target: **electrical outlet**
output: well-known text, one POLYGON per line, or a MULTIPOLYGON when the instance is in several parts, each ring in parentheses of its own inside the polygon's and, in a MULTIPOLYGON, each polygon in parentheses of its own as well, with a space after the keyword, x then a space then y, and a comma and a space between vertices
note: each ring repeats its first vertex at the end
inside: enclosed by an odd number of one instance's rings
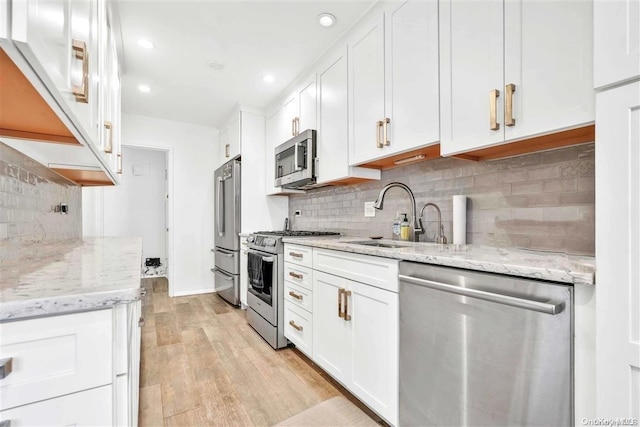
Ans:
POLYGON ((302 216, 302 211, 300 210, 296 210, 294 213, 294 217, 298 217, 302 216))
POLYGON ((364 216, 367 217, 375 217, 375 212, 374 203, 376 202, 365 202, 364 205, 364 216))

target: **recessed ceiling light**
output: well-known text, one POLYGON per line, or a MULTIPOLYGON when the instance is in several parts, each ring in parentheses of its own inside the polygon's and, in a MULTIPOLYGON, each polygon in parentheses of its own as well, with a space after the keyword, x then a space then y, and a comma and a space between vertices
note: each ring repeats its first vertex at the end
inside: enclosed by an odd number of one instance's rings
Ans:
POLYGON ((319 24, 324 27, 330 27, 334 25, 336 21, 336 17, 333 15, 329 13, 323 13, 318 16, 318 18, 319 24))
POLYGON ((155 44, 149 40, 145 39, 139 39, 138 41, 138 45, 143 48, 146 49, 153 49, 155 48, 155 44))
POLYGON ((150 87, 148 85, 142 84, 138 86, 139 91, 145 93, 149 93, 150 91, 150 87))
POLYGON ((273 83, 275 80, 274 76, 268 74, 263 77, 263 81, 266 83, 273 83))

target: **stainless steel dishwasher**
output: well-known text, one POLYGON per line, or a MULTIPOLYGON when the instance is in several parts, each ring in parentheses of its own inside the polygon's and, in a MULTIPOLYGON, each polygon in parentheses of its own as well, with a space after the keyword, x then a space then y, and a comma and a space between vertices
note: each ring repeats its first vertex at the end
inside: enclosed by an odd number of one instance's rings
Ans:
POLYGON ((536 425, 542 426, 573 425, 573 286, 403 261, 400 266, 400 396, 399 419, 401 426, 513 426, 536 425))

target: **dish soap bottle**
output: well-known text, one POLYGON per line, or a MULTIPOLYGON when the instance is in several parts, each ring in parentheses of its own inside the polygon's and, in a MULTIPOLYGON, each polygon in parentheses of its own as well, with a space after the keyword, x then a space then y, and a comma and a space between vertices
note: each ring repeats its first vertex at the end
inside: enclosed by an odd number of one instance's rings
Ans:
POLYGON ((392 240, 399 240, 400 238, 400 234, 401 220, 400 213, 397 212, 393 223, 392 232, 392 240))
POLYGON ((410 230, 408 218, 406 213, 403 213, 403 218, 400 225, 400 240, 407 241, 409 240, 410 236, 410 230))

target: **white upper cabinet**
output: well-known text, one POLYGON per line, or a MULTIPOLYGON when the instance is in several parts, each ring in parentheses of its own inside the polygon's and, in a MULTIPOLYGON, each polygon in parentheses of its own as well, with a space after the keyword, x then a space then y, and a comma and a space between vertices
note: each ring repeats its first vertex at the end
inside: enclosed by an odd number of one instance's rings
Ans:
POLYGON ((361 178, 366 179, 380 179, 380 174, 378 170, 349 166, 348 90, 348 72, 347 49, 346 46, 340 48, 323 63, 319 66, 317 75, 318 83, 318 131, 317 135, 318 179, 318 184, 334 182, 340 180, 361 178))
POLYGON ((316 75, 314 74, 306 79, 290 96, 286 98, 282 104, 282 122, 284 138, 280 143, 282 143, 294 136, 308 129, 316 129, 317 100, 316 93, 316 75))
POLYGON ((385 11, 358 26, 349 41, 349 83, 351 95, 350 122, 351 129, 350 164, 356 165, 437 143, 439 139, 438 70, 438 3, 432 0, 422 1, 410 0, 402 2, 391 2, 385 11))
POLYGON ((225 122, 220 132, 219 149, 219 163, 223 164, 232 159, 239 156, 241 153, 241 131, 240 127, 241 123, 241 112, 236 112, 225 122))
POLYGON ((112 169, 121 174, 121 86, 119 72, 119 65, 116 48, 115 35, 111 24, 113 19, 108 12, 106 18, 102 20, 102 29, 104 37, 102 37, 101 60, 101 75, 103 76, 101 84, 102 95, 101 110, 102 124, 100 137, 101 147, 105 154, 112 169))
POLYGON ((618 83, 628 82, 640 77, 640 0, 598 0, 593 3, 594 15, 594 53, 595 57, 594 88, 601 88, 618 83))
POLYGON ((104 2, 96 0, 66 0, 60 1, 26 0, 12 2, 12 15, 11 38, 15 45, 38 76, 49 89, 54 88, 52 95, 71 119, 84 138, 95 146, 99 146, 100 140, 99 107, 100 103, 98 53, 99 40, 98 7, 104 7, 104 2))
POLYGON ((458 0, 442 0, 440 7, 441 151, 443 155, 451 155, 554 132, 588 125, 594 122, 594 93, 592 88, 593 64, 593 48, 592 31, 593 4, 589 2, 520 0, 516 1, 488 0, 473 2, 458 0))

